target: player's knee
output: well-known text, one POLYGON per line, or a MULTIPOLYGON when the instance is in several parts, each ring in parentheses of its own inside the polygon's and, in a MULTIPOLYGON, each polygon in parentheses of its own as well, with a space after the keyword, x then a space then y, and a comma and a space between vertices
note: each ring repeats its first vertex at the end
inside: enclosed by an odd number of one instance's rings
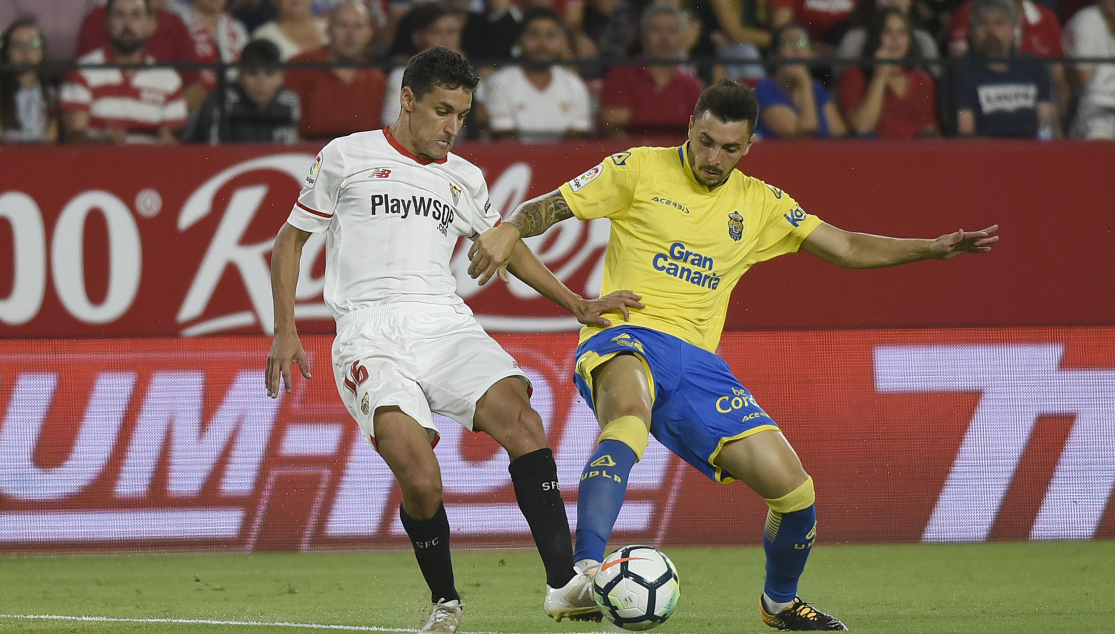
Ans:
POLYGON ((806 474, 805 481, 778 498, 766 498, 769 509, 778 513, 791 513, 807 509, 815 504, 816 499, 814 485, 812 478, 806 474))
POLYGON ((505 440, 504 445, 511 459, 548 447, 548 441, 541 417, 535 410, 528 406, 521 409, 512 417, 504 436, 505 440))
POLYGON ((650 406, 640 394, 632 394, 621 393, 617 394, 611 394, 606 405, 600 408, 601 414, 605 414, 606 420, 602 420, 602 425, 621 418, 634 417, 641 421, 646 429, 650 429, 651 411, 650 406))
POLYGON ((640 460, 649 443, 649 431, 643 420, 636 416, 629 415, 614 418, 603 426, 598 442, 602 442, 606 440, 613 440, 621 442, 631 448, 636 456, 636 460, 640 460))
POLYGON ((442 502, 442 483, 440 477, 436 474, 416 474, 407 478, 405 482, 400 481, 400 487, 402 491, 404 500, 404 506, 409 514, 416 519, 429 519, 435 515, 442 502))

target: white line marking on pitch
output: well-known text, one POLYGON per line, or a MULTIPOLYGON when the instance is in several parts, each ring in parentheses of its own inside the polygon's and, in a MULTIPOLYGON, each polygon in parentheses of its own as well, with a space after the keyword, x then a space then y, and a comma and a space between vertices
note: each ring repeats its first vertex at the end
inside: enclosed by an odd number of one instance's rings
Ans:
MULTIPOLYGON (((280 627, 310 629, 402 633, 414 633, 414 629, 371 626, 278 622, 196 619, 152 618, 128 618, 93 616, 49 615, 30 615, 0 614, 0 619, 69 621, 107 623, 144 623, 239 626, 280 627)), ((495 632, 473 631, 469 634, 502 634, 495 632)), ((595 632, 574 632, 568 634, 601 634, 600 630, 595 632)))

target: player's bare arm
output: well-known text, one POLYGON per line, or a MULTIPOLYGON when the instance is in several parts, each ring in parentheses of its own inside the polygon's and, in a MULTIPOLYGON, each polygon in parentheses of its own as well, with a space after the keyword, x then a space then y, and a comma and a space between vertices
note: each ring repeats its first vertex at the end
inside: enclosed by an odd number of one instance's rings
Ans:
POLYGON ((526 244, 519 240, 514 243, 513 252, 507 264, 508 270, 548 299, 572 313, 583 324, 595 324, 607 327, 612 323, 601 314, 611 311, 622 313, 625 322, 630 320, 629 308, 645 308, 640 301, 641 297, 627 290, 617 291, 596 299, 586 300, 567 288, 535 255, 526 244))
POLYGON ((292 364, 297 363, 305 379, 311 378, 306 355, 298 337, 294 314, 295 293, 299 271, 302 249, 311 234, 285 223, 278 233, 273 251, 271 273, 275 323, 275 338, 267 359, 266 372, 266 383, 268 395, 272 398, 278 397, 280 376, 287 392, 292 391, 292 364))
POLYGON ((555 224, 573 217, 573 212, 558 189, 523 203, 516 209, 512 216, 498 226, 487 231, 477 238, 469 253, 471 261, 468 273, 473 279, 480 277, 479 284, 484 285, 502 269, 505 269, 517 242, 522 238, 540 235, 555 224))
POLYGON ((881 268, 930 259, 948 260, 964 254, 988 253, 991 249, 991 245, 1000 239, 996 234, 999 225, 993 225, 983 230, 974 232, 961 230, 932 239, 904 239, 845 231, 825 223, 817 227, 802 243, 801 249, 839 266, 847 268, 881 268))

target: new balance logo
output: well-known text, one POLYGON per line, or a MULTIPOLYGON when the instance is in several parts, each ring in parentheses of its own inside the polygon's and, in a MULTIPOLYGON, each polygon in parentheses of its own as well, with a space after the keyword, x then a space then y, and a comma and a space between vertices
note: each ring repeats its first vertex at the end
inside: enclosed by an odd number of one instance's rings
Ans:
POLYGON ((592 462, 590 465, 592 467, 613 467, 617 466, 616 462, 612 458, 610 455, 605 455, 592 462))
POLYGON ((377 168, 370 171, 370 176, 376 178, 389 178, 391 174, 391 170, 386 168, 377 168))

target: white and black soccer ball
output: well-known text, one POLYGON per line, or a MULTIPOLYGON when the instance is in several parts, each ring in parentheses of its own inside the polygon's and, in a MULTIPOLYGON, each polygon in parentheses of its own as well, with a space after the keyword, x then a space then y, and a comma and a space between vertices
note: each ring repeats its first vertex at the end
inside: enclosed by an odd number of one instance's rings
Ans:
POLYGON ((675 610, 680 596, 679 580, 675 567, 667 556, 656 548, 640 545, 631 545, 616 550, 603 561, 594 579, 594 593, 596 601, 606 618, 622 628, 630 630, 645 630, 653 628, 665 622, 675 610))

